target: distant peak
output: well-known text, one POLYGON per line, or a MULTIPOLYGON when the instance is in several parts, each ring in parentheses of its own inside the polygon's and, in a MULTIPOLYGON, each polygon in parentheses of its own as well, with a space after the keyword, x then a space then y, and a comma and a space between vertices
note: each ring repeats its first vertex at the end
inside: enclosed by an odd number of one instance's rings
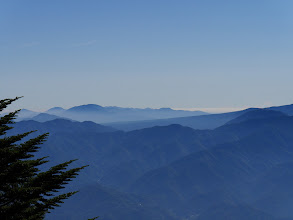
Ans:
POLYGON ((51 108, 47 111, 56 110, 66 110, 61 107, 54 107, 52 108, 51 108))
POLYGON ((54 107, 46 111, 46 113, 51 114, 56 114, 56 115, 60 114, 66 110, 60 107, 54 107))
POLYGON ((83 104, 85 105, 81 105, 73 107, 74 108, 84 107, 93 108, 104 108, 102 106, 95 104, 83 104))
MULTIPOLYGON (((79 105, 81 106, 94 107, 102 107, 102 106, 95 104, 86 104, 84 105, 79 105)), ((77 107, 78 107, 78 106, 77 105, 77 107)))
POLYGON ((104 110, 104 107, 101 106, 96 104, 85 104, 87 105, 82 105, 73 107, 67 110, 70 111, 80 112, 93 111, 97 111, 104 110))
POLYGON ((27 112, 33 112, 33 111, 26 109, 21 109, 21 111, 22 113, 27 112))

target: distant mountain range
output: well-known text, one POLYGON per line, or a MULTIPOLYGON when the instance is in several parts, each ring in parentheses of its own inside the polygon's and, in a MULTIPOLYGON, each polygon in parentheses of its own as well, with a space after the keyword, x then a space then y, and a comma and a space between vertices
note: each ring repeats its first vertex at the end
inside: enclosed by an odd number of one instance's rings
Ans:
POLYGON ((65 118, 77 121, 92 121, 98 123, 103 123, 127 121, 150 120, 155 119, 159 119, 189 116, 202 115, 207 115, 208 113, 200 111, 192 111, 174 110, 170 108, 165 108, 155 109, 147 108, 143 109, 135 108, 108 107, 103 107, 98 105, 92 104, 87 104, 89 105, 84 105, 73 107, 69 109, 64 109, 60 107, 54 107, 43 113, 39 113, 24 109, 20 112, 18 120, 35 120, 41 122, 52 120, 58 118, 65 118))
MULTIPOLYGON (((119 130, 129 131, 146 128, 156 126, 165 126, 173 124, 178 124, 196 129, 214 129, 221 126, 234 119, 244 114, 244 113, 256 110, 258 108, 250 108, 240 111, 217 114, 210 114, 199 111, 192 111, 174 110, 169 108, 153 109, 148 108, 144 109, 112 107, 104 107, 93 104, 84 105, 73 107, 69 109, 64 109, 60 107, 55 107, 50 109, 44 113, 39 113, 24 109, 20 112, 18 121, 25 120, 34 120, 39 122, 43 122, 58 119, 67 119, 75 121, 90 121, 112 127, 119 130)), ((284 106, 269 107, 262 110, 272 110, 271 114, 280 114, 282 113, 290 116, 293 115, 293 105, 286 105, 284 106)), ((261 112, 260 115, 264 115, 261 112)))
POLYGON ((152 120, 148 120, 129 122, 123 122, 105 123, 103 124, 114 127, 120 130, 129 131, 146 128, 156 126, 167 126, 173 124, 179 124, 183 126, 187 126, 192 128, 195 129, 213 129, 225 124, 226 123, 231 120, 236 118, 244 113, 248 111, 254 110, 256 109, 246 109, 246 110, 234 112, 224 113, 218 114, 214 114, 195 116, 182 117, 163 119, 152 120))
MULTIPOLYGON (((232 112, 217 114, 210 114, 206 115, 194 116, 183 117, 163 119, 138 121, 130 122, 125 122, 105 123, 105 125, 111 126, 120 130, 128 131, 150 127, 157 126, 166 126, 172 124, 179 124, 183 126, 187 126, 196 129, 214 129, 225 124, 226 123, 238 117, 247 112, 253 111, 258 108, 249 108, 244 110, 232 112)), ((284 106, 265 108, 267 110, 271 110, 279 112, 274 114, 283 113, 290 116, 293 115, 293 105, 288 105, 284 106)))
POLYGON ((56 119, 48 122, 22 121, 15 124, 12 133, 18 133, 36 129, 41 133, 49 131, 51 135, 38 153, 38 157, 49 156, 50 165, 77 158, 76 166, 88 164, 88 166, 71 185, 72 189, 80 189, 79 193, 73 197, 59 209, 54 210, 48 215, 48 219, 75 219, 86 218, 98 215, 104 220, 125 219, 131 220, 142 219, 151 219, 208 220, 221 219, 282 220, 293 220, 293 213, 291 205, 293 201, 293 117, 288 115, 292 106, 288 106, 278 111, 276 107, 265 109, 252 109, 231 113, 195 117, 222 117, 222 125, 218 124, 217 128, 208 130, 195 130, 189 127, 176 124, 165 126, 158 126, 127 132, 117 130, 91 122, 77 122, 61 119, 56 119))

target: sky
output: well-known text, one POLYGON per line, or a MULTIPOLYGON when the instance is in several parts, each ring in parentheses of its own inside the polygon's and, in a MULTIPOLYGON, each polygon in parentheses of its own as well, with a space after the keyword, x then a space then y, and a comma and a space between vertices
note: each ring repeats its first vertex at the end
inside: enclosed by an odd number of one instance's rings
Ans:
POLYGON ((293 104, 293 39, 293 0, 128 0, 0 0, 0 99, 25 96, 12 107, 41 111, 57 106, 65 108, 90 103, 105 106, 135 107, 142 108, 149 107, 154 108, 169 107, 179 109, 209 109, 210 111, 222 109, 239 109, 249 107, 259 107, 293 104))

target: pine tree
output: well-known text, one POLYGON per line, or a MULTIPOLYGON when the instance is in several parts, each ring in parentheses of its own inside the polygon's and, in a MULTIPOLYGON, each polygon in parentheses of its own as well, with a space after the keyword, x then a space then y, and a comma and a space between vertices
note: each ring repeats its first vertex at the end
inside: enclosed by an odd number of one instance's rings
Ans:
MULTIPOLYGON (((44 219, 45 214, 50 212, 50 210, 59 206, 66 199, 76 193, 76 191, 62 194, 57 194, 67 183, 77 176, 79 171, 87 166, 70 169, 67 167, 75 160, 71 160, 52 167, 46 171, 40 171, 39 166, 48 162, 47 157, 39 158, 35 158, 35 154, 38 150, 40 145, 45 141, 48 135, 47 133, 23 142, 21 140, 33 132, 33 131, 12 136, 7 136, 7 131, 13 128, 10 125, 16 117, 19 110, 18 110, 5 115, 0 118, 0 220, 7 220, 21 219, 35 220, 44 219)), ((0 100, 0 112, 13 102, 21 97, 15 97, 17 98, 0 100)))

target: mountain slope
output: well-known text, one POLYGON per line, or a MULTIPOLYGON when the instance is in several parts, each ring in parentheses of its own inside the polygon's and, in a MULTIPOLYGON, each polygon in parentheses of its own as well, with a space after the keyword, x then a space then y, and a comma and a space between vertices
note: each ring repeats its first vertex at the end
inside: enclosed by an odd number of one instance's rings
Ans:
POLYGON ((63 114, 61 113, 65 111, 66 110, 60 107, 55 107, 53 108, 52 108, 46 111, 45 113, 54 115, 58 115, 63 114))
POLYGON ((293 191, 292 187, 293 183, 293 162, 284 162, 286 163, 281 163, 274 166, 265 173, 260 177, 258 179, 254 185, 250 193, 254 195, 253 201, 250 201, 254 206, 267 212, 284 218, 288 218, 293 216, 293 212, 291 204, 293 203, 293 191))
MULTIPOLYGON (((287 122, 284 124, 284 119, 278 120, 274 118, 269 122, 265 123, 252 133, 242 138, 238 141, 222 144, 207 150, 191 154, 164 167, 150 171, 137 180, 129 189, 130 191, 144 195, 152 196, 167 208, 171 208, 180 212, 184 212, 194 214, 206 209, 211 205, 211 202, 217 197, 220 201, 229 199, 229 202, 240 202, 239 198, 243 199, 248 195, 244 195, 252 185, 254 180, 272 167, 279 163, 289 161, 293 161, 293 139, 291 132, 293 129, 293 122, 291 117, 285 117, 287 122), (273 127, 266 127, 269 123, 273 127), (186 204, 181 206, 177 203, 186 204)), ((237 125, 241 128, 241 122, 237 125)))
POLYGON ((290 116, 293 116, 293 104, 289 104, 291 105, 276 106, 270 107, 266 109, 277 111, 279 111, 290 116))
POLYGON ((234 112, 218 114, 203 115, 186 117, 174 118, 154 120, 142 121, 118 123, 111 123, 105 124, 113 127, 120 130, 129 131, 133 130, 146 128, 156 126, 167 126, 171 124, 181 124, 179 125, 190 127, 194 129, 213 129, 223 125, 229 121, 236 118, 241 115, 247 112, 255 110, 256 109, 246 109, 246 110, 234 112))
POLYGON ((250 207, 246 205, 231 204, 227 204, 223 203, 212 207, 208 209, 204 212, 197 218, 195 219, 200 220, 248 220, 246 219, 253 220, 278 220, 278 219, 264 212, 250 207))
POLYGON ((51 121, 57 119, 63 119, 68 120, 70 119, 60 117, 55 115, 45 113, 41 113, 37 115, 29 119, 29 120, 33 120, 38 122, 42 122, 51 121))
POLYGON ((120 192, 114 189, 113 189, 96 184, 94 185, 89 185, 80 189, 80 192, 75 195, 64 203, 60 209, 53 210, 52 213, 47 215, 46 219, 50 220, 61 219, 68 219, 73 220, 88 219, 97 216, 102 220, 114 220, 118 219, 137 220, 148 220, 152 219, 161 220, 173 220, 178 219, 171 213, 155 205, 150 201, 135 195, 120 192))
POLYGON ((25 121, 21 121, 15 124, 14 129, 10 132, 17 133, 21 133, 33 130, 37 130, 37 133, 45 133, 50 132, 48 133, 52 134, 60 132, 76 133, 83 132, 96 132, 98 133, 118 131, 116 129, 109 127, 97 124, 93 122, 88 121, 84 122, 74 122, 69 120, 63 119, 54 119, 54 120, 43 122, 39 122, 32 120, 25 121))
POLYGON ((159 126, 128 132, 99 132, 99 125, 89 122, 84 123, 67 121, 61 126, 58 120, 42 123, 32 121, 16 123, 15 128, 16 132, 34 129, 40 129, 43 133, 45 125, 50 125, 51 134, 48 140, 42 147, 38 155, 40 157, 49 155, 50 165, 77 158, 76 166, 87 164, 91 165, 81 173, 74 186, 86 191, 73 205, 82 201, 85 205, 76 209, 80 213, 85 211, 92 215, 91 210, 100 210, 99 216, 105 210, 104 218, 115 219, 115 215, 108 217, 107 213, 121 213, 126 219, 147 217, 153 219, 162 219, 162 215, 169 218, 184 219, 211 218, 215 216, 222 218, 227 217, 226 212, 212 212, 213 208, 220 204, 228 204, 229 216, 240 219, 244 214, 254 219, 287 217, 293 217, 287 204, 291 204, 291 195, 290 187, 292 180, 291 170, 293 161, 293 117, 273 113, 265 111, 250 110, 249 117, 244 117, 236 123, 228 123, 213 130, 197 130, 179 125, 159 126), (145 206, 141 209, 138 205, 143 199, 145 206), (258 117, 263 111, 265 116, 258 117), (100 196, 107 193, 107 197, 100 196), (87 199, 92 202, 86 204, 87 199), (149 208, 151 203, 153 208, 149 208))
MULTIPOLYGON (((109 125, 116 128, 120 130, 129 131, 139 129, 156 126, 166 126, 172 124, 179 124, 183 126, 187 126, 196 129, 214 129, 227 123, 231 120, 231 123, 235 123, 236 121, 232 122, 232 120, 244 114, 252 111, 259 110, 258 117, 270 117, 269 113, 270 114, 275 114, 275 116, 282 113, 285 115, 293 116, 293 104, 291 105, 279 106, 262 109, 254 108, 250 108, 240 111, 232 112, 217 114, 203 115, 186 117, 172 118, 165 119, 151 120, 139 121, 129 122, 109 123, 109 125)), ((257 117, 256 113, 252 113, 256 115, 245 115, 248 117, 247 119, 243 118, 238 120, 244 121, 251 117, 257 117)))
POLYGON ((286 116, 286 114, 281 112, 272 110, 264 109, 258 109, 251 111, 247 112, 232 120, 226 123, 227 124, 231 124, 240 123, 249 120, 262 119, 276 117, 286 116))

